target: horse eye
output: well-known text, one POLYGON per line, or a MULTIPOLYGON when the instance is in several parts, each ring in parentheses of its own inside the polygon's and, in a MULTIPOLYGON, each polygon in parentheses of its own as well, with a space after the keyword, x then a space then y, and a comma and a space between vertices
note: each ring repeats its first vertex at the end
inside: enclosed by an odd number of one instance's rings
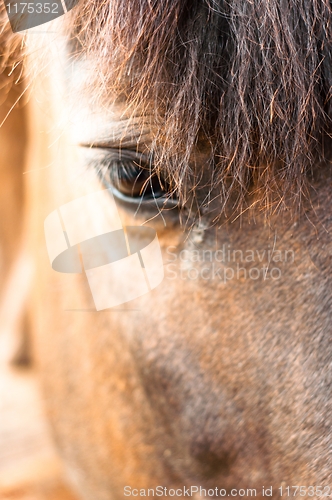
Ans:
POLYGON ((110 184, 123 195, 129 197, 134 198, 151 199, 158 198, 165 195, 167 191, 160 177, 152 173, 150 167, 132 160, 127 160, 119 159, 114 161, 109 165, 108 169, 110 184))

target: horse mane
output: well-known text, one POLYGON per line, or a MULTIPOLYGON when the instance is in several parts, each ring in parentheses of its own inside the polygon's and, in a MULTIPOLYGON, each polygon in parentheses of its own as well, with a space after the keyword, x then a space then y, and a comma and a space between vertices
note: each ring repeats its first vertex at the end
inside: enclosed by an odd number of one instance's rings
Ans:
POLYGON ((209 171, 211 190, 216 187, 221 194, 223 205, 234 193, 238 204, 242 204, 248 192, 254 193, 260 206, 280 205, 287 197, 297 201, 306 190, 308 180, 317 166, 328 159, 328 146, 331 129, 332 41, 331 4, 326 0, 121 0, 84 0, 65 17, 72 41, 72 48, 78 57, 87 56, 91 64, 91 90, 95 98, 125 99, 128 108, 150 118, 155 128, 153 150, 155 170, 167 177, 167 182, 184 194, 186 186, 197 187, 203 180, 203 171, 209 171), (194 166, 197 153, 204 158, 204 168, 194 166))

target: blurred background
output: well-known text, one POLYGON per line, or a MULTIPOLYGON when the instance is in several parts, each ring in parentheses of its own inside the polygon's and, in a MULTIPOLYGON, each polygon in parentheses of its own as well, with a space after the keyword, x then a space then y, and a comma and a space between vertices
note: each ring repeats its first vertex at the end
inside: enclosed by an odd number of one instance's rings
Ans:
POLYGON ((65 485, 64 476, 51 436, 50 430, 43 412, 43 401, 34 364, 29 341, 29 317, 27 311, 29 288, 29 264, 26 260, 24 249, 24 236, 23 232, 25 212, 24 183, 25 175, 24 168, 27 140, 27 123, 24 102, 20 97, 24 89, 23 84, 10 85, 7 78, 2 78, 0 88, 0 289, 0 500, 75 500, 74 496, 65 485))

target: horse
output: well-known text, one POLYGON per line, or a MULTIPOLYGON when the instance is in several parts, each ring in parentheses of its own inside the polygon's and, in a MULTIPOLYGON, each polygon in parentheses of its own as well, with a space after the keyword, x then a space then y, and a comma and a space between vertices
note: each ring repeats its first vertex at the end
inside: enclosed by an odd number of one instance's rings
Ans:
MULTIPOLYGON (((12 33, 3 14, 1 80, 21 97, 22 107, 12 106, 21 117, 24 140, 23 172, 24 216, 21 251, 28 263, 17 279, 16 289, 28 284, 22 307, 28 310, 32 347, 46 398, 46 410, 69 480, 80 499, 115 500, 128 496, 274 498, 294 496, 329 497, 332 486, 331 461, 331 356, 331 166, 330 161, 332 60, 331 5, 324 0, 167 0, 83 1, 61 18, 24 33, 12 33), (116 285, 106 278, 107 256, 114 229, 115 264, 129 257, 139 268, 117 264, 116 285), (149 278, 150 274, 158 283, 140 288, 140 277, 149 278), (88 269, 86 262, 99 256, 101 260, 88 269), (161 255, 162 269, 150 268, 161 255), (91 243, 85 255, 83 241, 91 243)), ((22 136, 15 127, 8 140, 22 148, 22 136)))

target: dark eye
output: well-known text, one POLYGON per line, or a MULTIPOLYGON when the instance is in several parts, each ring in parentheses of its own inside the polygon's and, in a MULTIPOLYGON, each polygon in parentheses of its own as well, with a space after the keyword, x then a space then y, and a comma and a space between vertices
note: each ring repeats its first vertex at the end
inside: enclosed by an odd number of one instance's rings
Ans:
POLYGON ((148 158, 143 155, 133 155, 126 153, 117 158, 110 159, 107 169, 107 174, 110 184, 123 195, 132 198, 141 198, 145 200, 159 198, 167 194, 167 189, 166 184, 161 178, 153 172, 148 158))
POLYGON ((138 163, 134 160, 126 159, 120 159, 112 163, 109 168, 109 172, 111 184, 121 193, 126 196, 130 196, 133 198, 141 198, 148 199, 159 198, 165 195, 167 191, 165 184, 157 175, 152 173, 148 164, 142 162, 138 163))
POLYGON ((135 207, 146 210, 155 210, 159 213, 161 209, 172 210, 179 207, 177 198, 171 190, 168 184, 159 173, 155 173, 151 156, 136 151, 97 147, 84 147, 84 163, 95 170, 105 187, 112 189, 114 195, 119 201, 127 206, 135 207))

